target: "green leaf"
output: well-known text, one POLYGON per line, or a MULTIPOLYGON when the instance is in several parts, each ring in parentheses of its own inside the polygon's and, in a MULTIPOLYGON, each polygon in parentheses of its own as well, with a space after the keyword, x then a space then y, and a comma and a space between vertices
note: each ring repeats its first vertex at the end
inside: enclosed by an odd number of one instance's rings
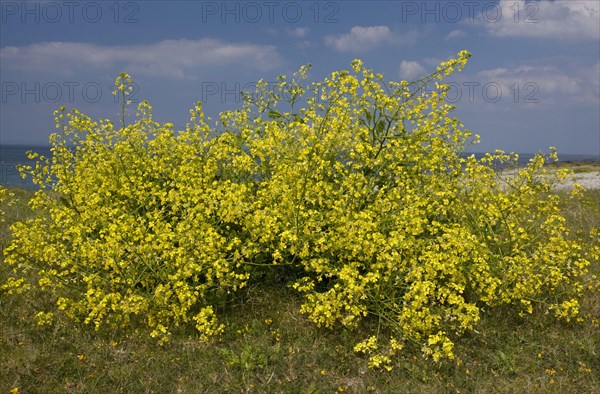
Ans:
POLYGON ((270 119, 278 119, 282 117, 282 116, 279 112, 274 110, 270 110, 267 115, 270 119))
POLYGON ((72 207, 70 201, 69 201, 65 198, 61 196, 62 197, 59 197, 60 202, 67 207, 70 208, 72 207))
POLYGON ((385 120, 382 119, 377 123, 376 128, 377 133, 382 133, 384 130, 386 125, 385 120))

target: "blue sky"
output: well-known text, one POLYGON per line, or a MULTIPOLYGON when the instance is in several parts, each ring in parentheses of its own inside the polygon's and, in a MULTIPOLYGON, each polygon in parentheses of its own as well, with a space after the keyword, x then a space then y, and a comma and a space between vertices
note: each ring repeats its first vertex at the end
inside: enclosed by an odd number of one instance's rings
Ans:
POLYGON ((88 1, 0 1, 0 7, 0 144, 46 144, 54 128, 52 112, 60 106, 74 107, 95 118, 116 118, 120 107, 111 94, 111 86, 121 70, 130 73, 138 88, 132 98, 150 100, 157 120, 184 127, 194 102, 202 100, 208 116, 240 106, 239 90, 251 88, 258 79, 274 81, 279 74, 291 74, 304 64, 312 63, 311 80, 318 80, 335 70, 348 69, 352 60, 360 57, 368 67, 384 74, 387 80, 414 79, 435 69, 436 65, 465 48, 474 55, 464 71, 452 78, 451 100, 457 107, 454 113, 468 128, 482 137, 475 151, 500 149, 530 154, 556 146, 560 153, 600 155, 600 2, 575 0, 418 1, 88 1))

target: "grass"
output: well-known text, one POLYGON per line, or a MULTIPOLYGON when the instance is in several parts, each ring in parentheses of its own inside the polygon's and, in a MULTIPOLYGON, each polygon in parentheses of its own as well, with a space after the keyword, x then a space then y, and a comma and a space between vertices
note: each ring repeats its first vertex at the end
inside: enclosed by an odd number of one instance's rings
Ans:
MULTIPOLYGON (((211 343, 198 343, 191 329, 181 329, 169 345, 160 347, 143 332, 98 332, 59 316, 52 326, 37 326, 32 317, 40 307, 52 303, 47 297, 36 294, 29 297, 0 295, 0 393, 7 393, 18 387, 21 393, 249 393, 369 393, 447 393, 452 392, 493 393, 600 393, 600 294, 596 293, 584 299, 585 312, 597 320, 581 324, 560 322, 538 313, 524 319, 508 308, 486 310, 476 331, 456 341, 457 360, 434 363, 421 357, 417 351, 408 350, 399 358, 392 372, 366 369, 366 359, 352 351, 353 344, 361 339, 370 322, 356 332, 319 329, 298 312, 302 299, 283 284, 271 283, 246 289, 230 302, 219 307, 218 314, 228 328, 219 340, 211 343)), ((600 228, 600 191, 586 191, 577 201, 565 201, 563 208, 573 234, 587 235, 592 228, 600 228)), ((14 190, 21 204, 6 209, 12 221, 32 216, 24 202, 32 194, 28 191, 14 190)), ((5 248, 11 234, 5 222, 0 229, 0 248, 5 248)), ((6 265, 0 263, 0 283, 11 273, 6 265)), ((600 274, 600 262, 594 262, 593 271, 600 274)), ((598 242, 590 237, 588 242, 598 242)))

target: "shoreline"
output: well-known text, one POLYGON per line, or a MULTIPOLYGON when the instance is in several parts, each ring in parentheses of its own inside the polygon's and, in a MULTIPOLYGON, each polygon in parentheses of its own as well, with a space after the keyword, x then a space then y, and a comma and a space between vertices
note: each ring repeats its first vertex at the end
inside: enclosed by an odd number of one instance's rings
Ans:
MULTIPOLYGON (((545 164, 545 167, 554 171, 567 168, 573 171, 573 176, 561 183, 554 185, 553 190, 556 191, 567 191, 573 188, 574 184, 579 184, 587 190, 596 190, 600 189, 600 163, 592 162, 571 163, 563 162, 545 164)), ((514 169, 509 169, 501 171, 501 175, 511 175, 511 172, 514 173, 514 169)))

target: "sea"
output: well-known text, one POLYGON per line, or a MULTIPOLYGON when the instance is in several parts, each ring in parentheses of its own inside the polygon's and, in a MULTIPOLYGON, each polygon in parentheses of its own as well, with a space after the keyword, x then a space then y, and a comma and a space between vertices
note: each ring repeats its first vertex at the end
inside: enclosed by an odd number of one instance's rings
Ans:
MULTIPOLYGON (((29 160, 25 152, 30 151, 35 152, 42 156, 51 157, 52 154, 49 146, 10 145, 4 144, 0 146, 0 185, 5 187, 29 189, 37 189, 30 178, 23 179, 20 175, 18 169, 18 165, 35 165, 35 160, 29 160)), ((559 153, 559 162, 566 163, 600 163, 600 155, 561 154, 559 153)), ((525 165, 534 155, 529 153, 519 154, 519 164, 525 165)), ((476 152, 465 153, 466 156, 473 154, 478 158, 482 157, 486 153, 476 152)))

